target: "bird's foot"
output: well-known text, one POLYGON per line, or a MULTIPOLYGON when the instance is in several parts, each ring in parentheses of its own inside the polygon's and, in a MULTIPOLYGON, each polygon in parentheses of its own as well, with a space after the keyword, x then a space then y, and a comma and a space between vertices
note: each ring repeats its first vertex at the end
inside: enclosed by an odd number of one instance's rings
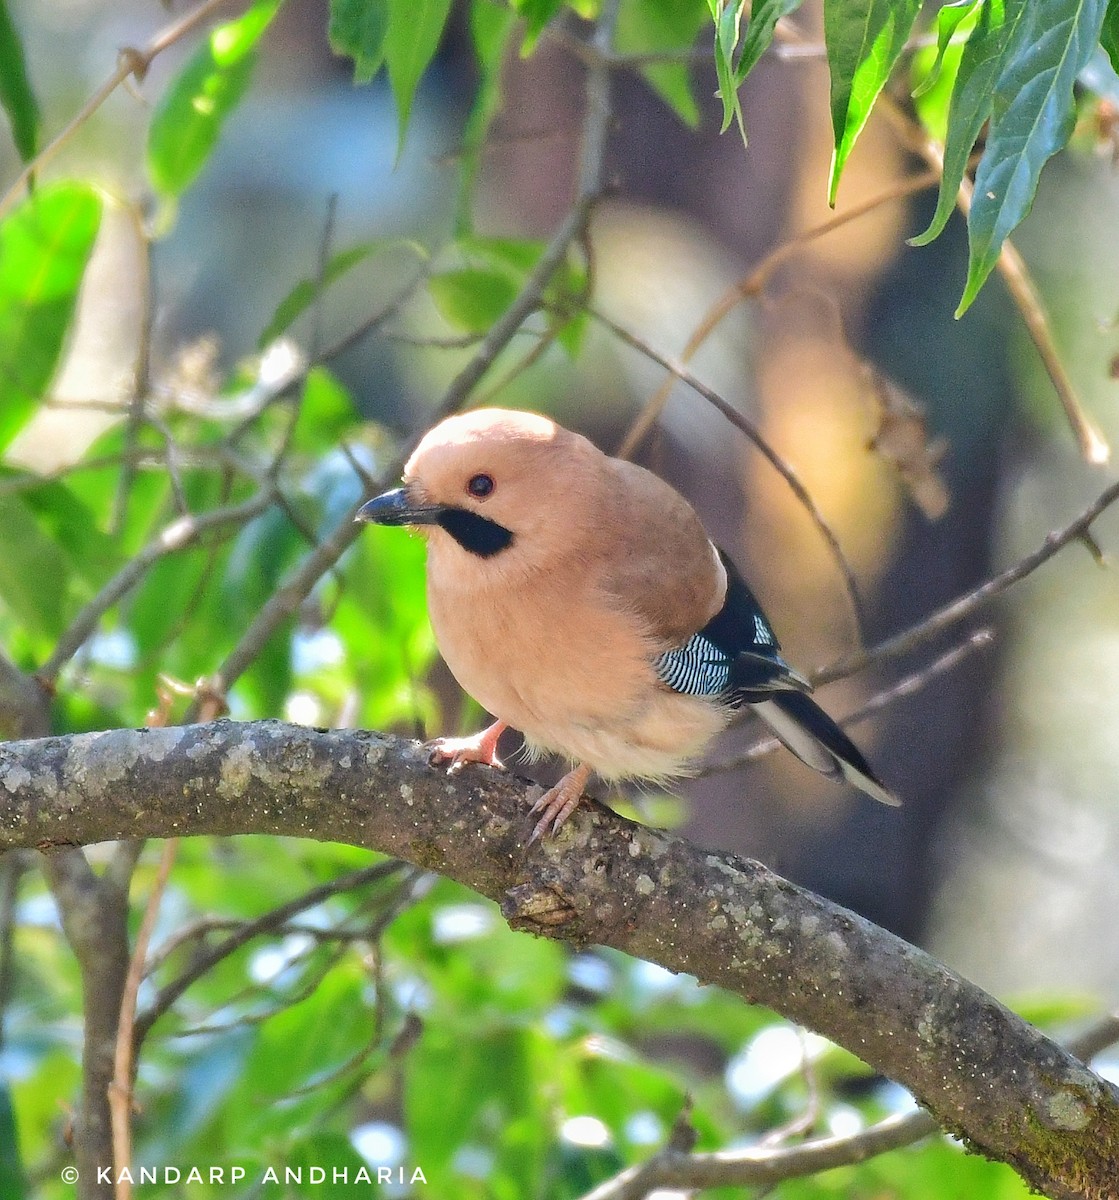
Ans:
POLYGON ((530 817, 542 813, 527 842, 531 845, 549 833, 555 835, 578 805, 582 797, 583 790, 591 774, 591 767, 580 765, 568 773, 555 785, 538 798, 530 810, 530 817))
POLYGON ((507 726, 504 722, 498 721, 473 736, 457 738, 437 738, 425 744, 429 752, 429 762, 434 765, 449 762, 448 773, 455 774, 467 763, 478 763, 503 770, 505 766, 497 754, 497 742, 507 726))

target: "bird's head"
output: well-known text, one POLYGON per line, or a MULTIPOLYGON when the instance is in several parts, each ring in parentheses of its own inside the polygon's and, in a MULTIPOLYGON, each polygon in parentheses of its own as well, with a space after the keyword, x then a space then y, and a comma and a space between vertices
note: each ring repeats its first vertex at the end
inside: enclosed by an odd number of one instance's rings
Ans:
POLYGON ((430 535, 432 543, 478 560, 502 560, 502 566, 528 569, 557 551, 555 529, 572 530, 572 518, 587 507, 598 478, 594 460, 604 457, 589 441, 536 414, 502 409, 480 409, 447 418, 424 436, 405 467, 402 486, 369 501, 357 512, 357 519, 381 524, 413 526, 430 535))

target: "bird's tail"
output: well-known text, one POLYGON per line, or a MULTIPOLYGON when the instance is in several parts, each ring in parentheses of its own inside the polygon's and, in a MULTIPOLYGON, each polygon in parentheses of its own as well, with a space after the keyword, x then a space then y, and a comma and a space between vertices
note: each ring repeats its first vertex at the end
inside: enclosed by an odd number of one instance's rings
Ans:
POLYGON ((809 766, 825 775, 845 780, 878 801, 895 807, 901 803, 879 780, 857 747, 838 725, 808 696, 796 690, 774 692, 773 697, 752 705, 781 742, 793 753, 809 766))

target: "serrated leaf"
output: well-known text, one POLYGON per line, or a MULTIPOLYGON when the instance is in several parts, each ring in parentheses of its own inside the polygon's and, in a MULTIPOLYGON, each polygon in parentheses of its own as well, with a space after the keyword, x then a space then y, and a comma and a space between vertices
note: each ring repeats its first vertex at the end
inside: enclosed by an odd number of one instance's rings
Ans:
POLYGON ((384 44, 389 22, 389 0, 330 0, 328 40, 334 54, 351 57, 354 63, 354 84, 369 83, 378 72, 384 60, 384 44))
POLYGON ((985 0, 980 9, 978 20, 963 49, 949 106, 943 168, 936 210, 927 230, 910 240, 911 246, 925 245, 939 235, 953 210, 971 151, 982 127, 991 114, 992 96, 1002 65, 1005 46, 1024 9, 1024 0, 985 0))
POLYGON ((257 43, 284 0, 258 0, 241 17, 216 28, 192 56, 160 100, 150 125, 147 150, 149 172, 156 189, 167 197, 177 198, 198 176, 211 154, 224 124, 247 90, 255 63, 257 43))
POLYGON ((1110 60, 1113 69, 1119 74, 1119 0, 1109 0, 1103 25, 1101 30, 1100 41, 1110 60))
POLYGON ((0 451, 7 446, 37 405, 53 377, 77 301, 79 288, 100 224, 102 205, 99 195, 87 185, 60 183, 40 187, 0 224, 0 451))
POLYGON ((1029 0, 1007 43, 1004 65, 995 88, 987 145, 976 172, 974 194, 968 225, 970 255, 968 277, 957 315, 967 310, 997 261, 1003 242, 1030 211, 1043 165, 1067 143, 1075 124, 1074 84, 1098 44, 1106 9, 1106 0, 1079 0, 1070 6, 1066 0, 1029 0))
POLYGON ((835 142, 828 191, 829 204, 834 205, 842 171, 877 99, 908 39, 922 0, 824 0, 824 30, 831 80, 831 108, 835 142))
POLYGON ((483 333, 505 312, 515 299, 519 290, 517 282, 506 271, 477 268, 460 268, 433 275, 428 282, 429 291, 440 313, 449 324, 468 333, 483 333))
POLYGON ((398 157, 403 148, 415 94, 423 74, 438 49, 451 7, 451 0, 389 0, 390 16, 384 42, 385 61, 398 112, 398 157))
POLYGON ((30 160, 36 152, 40 116, 38 106, 29 81, 21 42, 8 12, 6 0, 0 0, 0 101, 8 115, 16 148, 24 162, 30 160))

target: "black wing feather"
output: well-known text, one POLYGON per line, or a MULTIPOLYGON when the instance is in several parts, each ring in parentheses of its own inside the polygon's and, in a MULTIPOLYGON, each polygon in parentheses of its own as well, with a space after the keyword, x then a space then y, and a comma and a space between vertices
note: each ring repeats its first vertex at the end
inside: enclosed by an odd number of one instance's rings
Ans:
POLYGON ((656 666, 659 678, 669 687, 684 694, 718 696, 734 705, 759 701, 783 689, 808 690, 809 686, 781 657, 779 643, 759 603, 729 558, 719 551, 727 576, 727 589, 723 608, 683 646, 669 651, 659 657, 656 666))
POLYGON ((883 803, 896 804, 897 800, 883 785, 853 742, 807 694, 811 685, 785 662, 780 653, 780 646, 756 598, 724 552, 719 552, 727 574, 727 594, 721 611, 684 645, 660 655, 654 664, 659 678, 666 686, 682 694, 714 697, 736 707, 746 703, 757 705, 757 711, 789 749, 814 769, 847 781, 883 803))

